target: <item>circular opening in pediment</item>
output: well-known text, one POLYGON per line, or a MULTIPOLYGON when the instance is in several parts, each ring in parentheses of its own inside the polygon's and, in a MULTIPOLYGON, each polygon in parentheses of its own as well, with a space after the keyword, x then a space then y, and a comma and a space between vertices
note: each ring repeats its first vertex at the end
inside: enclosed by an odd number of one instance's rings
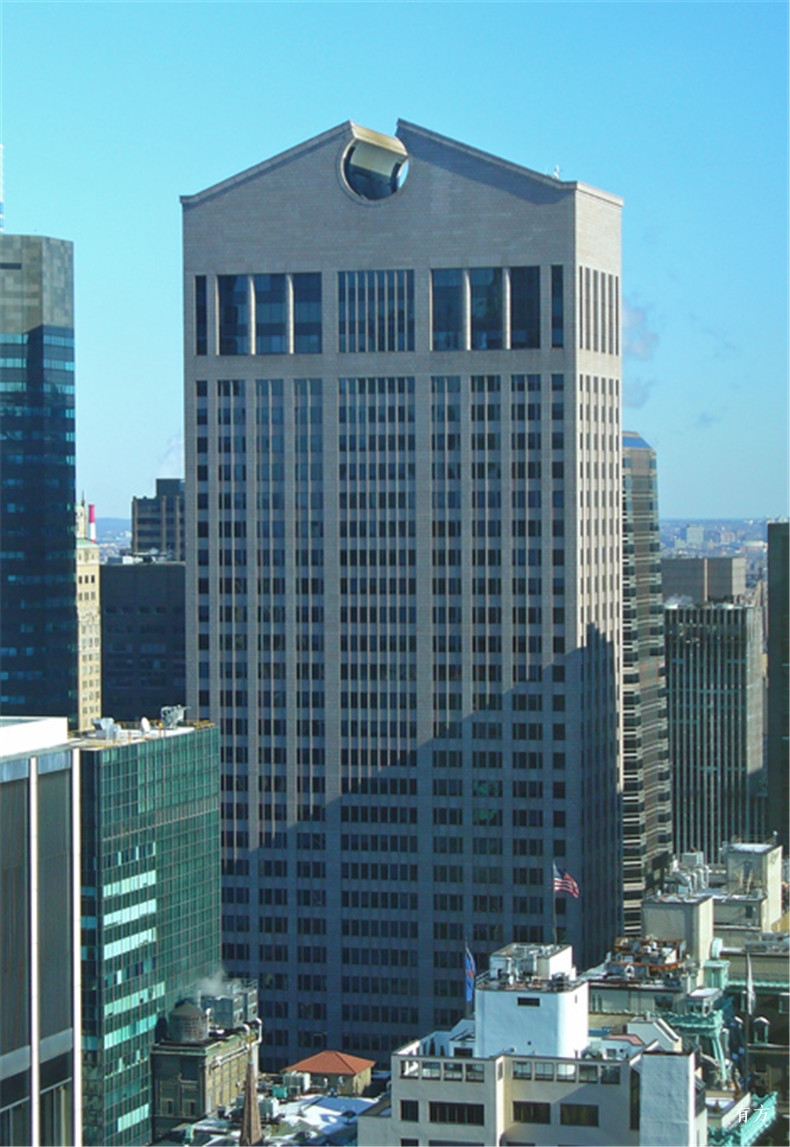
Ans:
POLYGON ((364 141, 356 140, 347 150, 342 163, 343 176, 349 188, 360 198, 370 201, 379 201, 390 197, 399 191, 407 179, 409 162, 405 150, 397 150, 364 141))

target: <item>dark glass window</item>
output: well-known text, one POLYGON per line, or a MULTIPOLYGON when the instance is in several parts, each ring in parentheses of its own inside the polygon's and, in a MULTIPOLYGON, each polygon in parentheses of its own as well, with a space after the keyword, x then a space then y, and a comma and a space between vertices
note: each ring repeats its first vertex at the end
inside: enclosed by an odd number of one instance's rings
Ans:
POLYGON ((255 346, 256 354, 287 354, 286 276, 282 274, 257 274, 253 279, 255 294, 255 346))
POLYGON ((484 1105, 480 1104, 440 1102, 430 1102, 429 1114, 430 1122, 438 1123, 462 1124, 484 1126, 484 1105))
POLYGON ((511 298, 510 303, 511 349, 540 348, 540 267, 532 267, 515 267, 511 269, 511 298))
POLYGON ((341 353, 358 351, 381 352, 414 350, 414 271, 399 270, 395 271, 338 272, 338 346, 341 353))
POLYGON ((419 1118, 419 1105, 417 1100, 401 1100, 401 1121, 417 1122, 419 1118))
POLYGON ((551 269, 551 305, 552 347, 564 347, 564 298, 563 267, 554 265, 551 269))
POLYGON ((40 878, 38 899, 39 919, 39 991, 41 1000, 40 1031, 42 1037, 52 1036, 70 1026, 71 1012, 71 839, 70 770, 59 769, 39 777, 39 810, 38 861, 40 878))
POLYGON ((502 287, 502 272, 500 268, 479 268, 470 270, 471 306, 471 349, 501 349, 503 344, 502 287))
POLYGON ((320 273, 301 273, 293 275, 294 330, 294 353, 322 353, 322 289, 320 273))
POLYGON ((521 1123, 550 1124, 551 1104, 543 1102, 515 1101, 513 1105, 513 1116, 514 1122, 521 1123))
POLYGON ((245 355, 249 353, 249 320, 248 281, 245 275, 219 275, 218 280, 219 314, 219 355, 245 355))
POLYGON ((599 1110, 597 1105, 589 1104, 581 1104, 561 1103, 560 1108, 560 1123, 564 1125, 597 1127, 599 1123, 599 1110))
POLYGON ((206 276, 202 275, 195 278, 195 354, 200 355, 207 355, 207 283, 206 276))
POLYGON ((433 350, 450 350, 463 349, 463 276, 460 269, 448 269, 432 271, 433 299, 433 314, 432 318, 433 340, 433 350))

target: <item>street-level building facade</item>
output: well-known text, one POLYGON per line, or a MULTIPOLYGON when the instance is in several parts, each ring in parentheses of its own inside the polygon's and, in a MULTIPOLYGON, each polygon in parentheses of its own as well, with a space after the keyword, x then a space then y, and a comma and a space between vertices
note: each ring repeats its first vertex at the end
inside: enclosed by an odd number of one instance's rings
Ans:
POLYGON ((481 964, 504 933, 529 942, 567 936, 586 961, 602 956, 621 924, 621 767, 619 749, 621 526, 620 422, 620 199, 582 184, 547 177, 404 122, 392 138, 346 123, 201 193, 184 197, 188 702, 194 715, 213 719, 222 729, 224 953, 230 972, 261 979, 265 1066, 275 1068, 328 1045, 383 1060, 414 1031, 452 1022, 462 1013, 464 940, 481 964), (573 876, 582 894, 553 898, 553 862, 573 876))

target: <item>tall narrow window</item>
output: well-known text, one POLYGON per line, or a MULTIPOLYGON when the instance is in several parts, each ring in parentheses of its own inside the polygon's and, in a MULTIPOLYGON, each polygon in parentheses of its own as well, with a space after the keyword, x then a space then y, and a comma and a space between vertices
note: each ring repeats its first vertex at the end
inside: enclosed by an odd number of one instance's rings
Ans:
POLYGON ((253 279, 255 294, 255 354, 287 354, 287 319, 286 296, 286 278, 284 274, 257 274, 253 279))
POLYGON ((501 349, 503 344, 502 283, 502 268, 477 268, 470 271, 471 303, 471 349, 501 349))
POLYGON ((563 267, 555 265, 551 269, 551 315, 552 347, 559 348, 564 347, 564 298, 563 267))
POLYGON ((219 275, 217 278, 219 302, 219 355, 245 355, 249 353, 249 317, 248 284, 247 275, 219 275))
POLYGON ((511 289, 510 312, 511 322, 511 349, 540 348, 540 267, 513 267, 510 275, 511 289))
POLYGON ((321 307, 322 297, 320 273, 302 273, 293 275, 294 331, 294 353, 322 353, 322 322, 321 307))
POLYGON ((195 276, 195 355, 207 355, 207 281, 205 275, 195 276))
POLYGON ((433 297, 433 341, 432 345, 434 350, 452 350, 463 349, 463 275, 461 269, 447 269, 432 271, 433 297))

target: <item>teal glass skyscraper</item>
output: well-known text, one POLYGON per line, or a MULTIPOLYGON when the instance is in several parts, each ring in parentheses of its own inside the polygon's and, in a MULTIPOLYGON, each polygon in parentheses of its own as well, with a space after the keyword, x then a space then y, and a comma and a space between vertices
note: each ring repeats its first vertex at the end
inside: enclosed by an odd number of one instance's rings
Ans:
POLYGON ((70 242, 51 238, 0 234, 0 517, 0 711, 5 715, 50 715, 77 718, 77 636, 74 510, 75 494, 74 405, 73 247, 70 242))
POLYGON ((150 1056, 158 1022, 200 979, 217 973, 220 959, 219 756, 217 729, 204 725, 140 731, 111 727, 95 738, 80 738, 82 790, 83 1096, 83 1140, 86 1145, 132 1145, 150 1141, 150 1056))

